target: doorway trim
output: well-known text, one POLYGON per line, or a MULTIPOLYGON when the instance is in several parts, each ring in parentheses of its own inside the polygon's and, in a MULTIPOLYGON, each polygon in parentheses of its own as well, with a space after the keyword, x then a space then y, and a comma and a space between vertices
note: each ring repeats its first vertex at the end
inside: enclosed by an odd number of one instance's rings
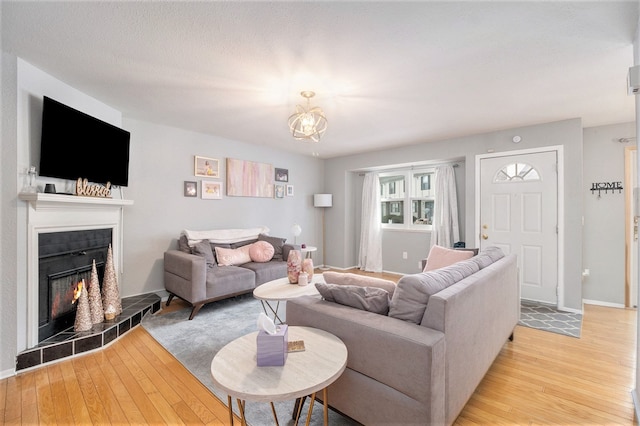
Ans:
POLYGON ((565 212, 564 205, 564 147, 560 145, 549 146, 520 150, 497 152, 476 155, 475 162, 475 218, 474 222, 475 240, 476 247, 480 246, 480 182, 480 161, 483 159, 494 158, 517 155, 522 155, 545 152, 555 152, 557 157, 557 191, 558 237, 557 241, 558 247, 558 266, 557 275, 558 279, 557 294, 557 308, 575 312, 575 310, 564 307, 564 263, 565 257, 564 246, 565 248, 564 233, 565 212))
POLYGON ((637 146, 626 146, 624 152, 624 159, 625 163, 624 172, 624 177, 625 181, 624 186, 627 190, 625 192, 625 278, 624 301, 624 306, 628 308, 634 306, 631 300, 631 266, 632 260, 630 248, 633 242, 631 240, 631 221, 634 216, 638 215, 635 205, 637 194, 635 193, 637 184, 634 182, 632 174, 628 167, 629 161, 637 161, 637 146))

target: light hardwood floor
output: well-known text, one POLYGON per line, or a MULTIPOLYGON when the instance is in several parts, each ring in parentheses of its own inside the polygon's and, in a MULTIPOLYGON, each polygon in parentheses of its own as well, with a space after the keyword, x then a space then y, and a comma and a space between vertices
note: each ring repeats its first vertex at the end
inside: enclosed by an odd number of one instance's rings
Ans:
MULTIPOLYGON (((578 339, 517 326, 513 342, 507 343, 457 420, 456 425, 482 424, 555 425, 634 424, 634 413, 630 391, 634 388, 636 310, 586 305, 581 338, 578 339)), ((116 342, 100 351, 23 373, 0 381, 0 423, 7 424, 202 424, 229 424, 227 408, 141 327, 136 327, 116 342)), ((184 306, 178 301, 172 304, 172 310, 184 306)))

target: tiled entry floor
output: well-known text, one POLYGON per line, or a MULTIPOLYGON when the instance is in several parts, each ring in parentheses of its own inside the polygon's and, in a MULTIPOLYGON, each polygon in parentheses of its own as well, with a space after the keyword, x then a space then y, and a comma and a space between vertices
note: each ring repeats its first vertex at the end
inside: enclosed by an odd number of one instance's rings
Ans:
POLYGON ((45 340, 35 347, 24 351, 18 354, 16 364, 16 371, 22 370, 103 347, 116 339, 140 323, 143 317, 149 312, 154 313, 161 309, 161 299, 156 293, 122 298, 123 312, 112 321, 94 325, 90 331, 82 332, 74 332, 72 327, 45 340))

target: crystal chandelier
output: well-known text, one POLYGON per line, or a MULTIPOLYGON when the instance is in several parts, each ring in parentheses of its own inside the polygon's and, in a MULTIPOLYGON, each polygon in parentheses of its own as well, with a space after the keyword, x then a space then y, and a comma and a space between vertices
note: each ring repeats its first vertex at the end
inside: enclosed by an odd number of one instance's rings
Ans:
POLYGON ((306 108, 300 105, 296 105, 296 112, 290 116, 288 120, 289 127, 294 138, 298 140, 305 140, 309 139, 319 143, 321 137, 327 129, 327 120, 322 110, 318 107, 311 108, 309 99, 316 95, 313 91, 303 91, 300 95, 307 99, 307 103, 306 108))

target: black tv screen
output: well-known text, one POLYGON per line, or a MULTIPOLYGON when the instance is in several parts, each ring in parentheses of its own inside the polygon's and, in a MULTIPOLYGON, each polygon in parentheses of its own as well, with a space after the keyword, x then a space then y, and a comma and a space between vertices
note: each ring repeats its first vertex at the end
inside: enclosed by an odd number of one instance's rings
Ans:
POLYGON ((129 153, 130 137, 129 132, 84 113, 45 96, 43 100, 42 130, 39 174, 43 176, 74 180, 85 177, 89 182, 105 184, 109 182, 115 186, 128 186, 129 153))

